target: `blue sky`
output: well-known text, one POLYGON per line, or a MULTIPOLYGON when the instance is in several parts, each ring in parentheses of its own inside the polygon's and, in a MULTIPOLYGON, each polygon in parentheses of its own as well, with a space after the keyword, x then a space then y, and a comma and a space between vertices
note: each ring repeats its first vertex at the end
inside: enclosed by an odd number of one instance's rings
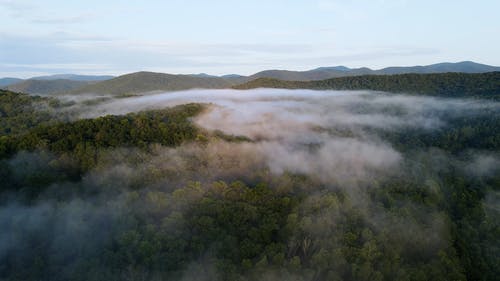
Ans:
POLYGON ((447 61, 453 62, 467 60, 500 66, 500 0, 432 0, 266 0, 215 0, 125 1, 105 0, 68 1, 48 0, 42 1, 0 0, 0 77, 11 76, 24 78, 36 75, 62 73, 95 74, 121 74, 143 70, 173 73, 249 74, 266 69, 284 69, 303 70, 324 66, 345 65, 351 67, 365 66, 375 68, 397 65, 421 65, 447 61))

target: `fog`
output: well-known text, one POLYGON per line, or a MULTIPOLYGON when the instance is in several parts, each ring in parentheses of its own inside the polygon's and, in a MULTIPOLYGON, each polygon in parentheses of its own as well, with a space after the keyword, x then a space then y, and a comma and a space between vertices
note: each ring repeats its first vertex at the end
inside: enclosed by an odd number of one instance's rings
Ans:
MULTIPOLYGON (((60 264, 66 258, 70 269, 82 265, 70 259, 77 252, 85 256, 100 255, 101 248, 111 245, 113 234, 138 223, 127 215, 132 211, 158 213, 175 213, 174 224, 161 223, 162 231, 175 233, 177 224, 182 224, 182 213, 189 208, 189 202, 178 202, 173 195, 164 200, 156 192, 168 192, 198 182, 203 193, 216 181, 242 181, 250 185, 263 182, 276 189, 285 189, 291 186, 310 192, 299 207, 300 212, 306 213, 316 209, 322 197, 321 189, 348 194, 346 201, 326 208, 309 220, 302 221, 300 230, 292 231, 292 238, 323 241, 328 233, 339 234, 337 226, 347 212, 354 210, 362 215, 366 225, 372 229, 394 233, 391 239, 402 245, 401 251, 413 252, 430 259, 446 249, 450 234, 446 228, 446 219, 439 209, 424 210, 414 203, 402 200, 399 204, 416 219, 409 221, 385 210, 369 196, 366 190, 377 189, 388 178, 402 177, 431 190, 440 189, 439 172, 452 166, 460 167, 472 177, 486 178, 498 172, 500 156, 486 151, 469 150, 464 152, 467 156, 449 154, 438 149, 405 151, 397 148, 385 137, 385 133, 406 130, 436 131, 446 127, 452 118, 475 115, 486 109, 498 109, 500 104, 489 101, 408 96, 368 91, 328 91, 258 89, 245 91, 231 90, 196 90, 150 94, 134 97, 93 100, 92 96, 63 97, 63 102, 73 102, 64 111, 72 111, 75 118, 93 118, 110 114, 123 114, 189 103, 204 103, 206 109, 191 121, 210 134, 220 130, 223 134, 246 137, 242 141, 232 142, 214 137, 205 142, 185 143, 178 147, 165 147, 153 144, 146 150, 128 147, 108 149, 99 155, 98 165, 82 176, 80 182, 58 182, 53 184, 29 207, 14 195, 12 202, 0 208, 0 261, 14 253, 28 251, 27 241, 46 241, 48 250, 61 253, 53 263, 60 264), (61 190, 67 190, 65 203, 58 202, 61 190), (292 176, 305 176, 308 180, 304 182, 293 181, 292 176), (90 190, 82 200, 75 190, 90 190), (74 241, 86 241, 78 247, 72 247, 74 241), (91 234, 97 228, 101 230, 99 237, 91 234), (429 167, 422 167, 424 162, 431 163, 429 167)), ((8 163, 20 185, 29 185, 29 179, 41 171, 50 174, 54 168, 49 165, 55 156, 43 151, 17 153, 8 163)), ((213 263, 213 253, 207 253, 185 267, 181 280, 215 280, 217 275, 213 263)), ((156 273, 130 267, 126 280, 154 280, 156 273)), ((283 277, 276 268, 255 268, 264 280, 276 280, 283 277)), ((497 202, 497 197, 489 196, 487 202, 497 202)), ((292 274, 289 279, 304 280, 292 274)), ((342 241, 334 239, 333 245, 342 241)))
MULTIPOLYGON (((120 114, 167 107, 187 103, 207 103, 207 109, 193 120, 199 126, 210 131, 221 131, 225 134, 248 137, 253 141, 241 144, 216 142, 202 148, 181 147, 168 153, 184 155, 167 158, 165 166, 174 167, 181 165, 169 159, 183 159, 188 151, 196 150, 195 155, 209 155, 205 162, 213 169, 206 174, 213 175, 223 171, 240 169, 239 175, 259 167, 268 168, 272 174, 280 174, 287 172, 309 175, 331 185, 349 185, 369 179, 397 173, 403 159, 399 152, 389 143, 381 138, 377 132, 396 131, 405 129, 438 130, 446 125, 447 120, 460 116, 474 115, 485 109, 498 108, 498 103, 476 100, 446 99, 400 95, 369 91, 329 91, 266 89, 250 90, 195 90, 149 94, 141 96, 109 100, 90 106, 78 102, 73 109, 77 111, 80 118, 90 118, 111 114, 120 114), (220 170, 212 167, 225 167, 220 170)), ((473 169, 488 169, 479 167, 482 163, 476 163, 473 169)), ((185 171, 187 167, 182 167, 177 170, 185 171)))

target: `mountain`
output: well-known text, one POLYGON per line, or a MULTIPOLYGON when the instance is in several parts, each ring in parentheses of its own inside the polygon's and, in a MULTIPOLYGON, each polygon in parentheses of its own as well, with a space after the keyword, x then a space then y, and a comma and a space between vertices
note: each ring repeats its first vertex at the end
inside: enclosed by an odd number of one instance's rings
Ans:
POLYGON ((374 71, 368 68, 359 68, 351 69, 344 66, 336 66, 332 67, 320 67, 315 69, 304 71, 275 70, 268 70, 259 72, 250 76, 249 75, 249 80, 252 80, 260 78, 270 78, 282 80, 295 81, 303 81, 322 80, 337 77, 353 76, 370 74, 374 74, 374 71))
POLYGON ((244 78, 245 76, 237 74, 228 74, 220 76, 222 78, 228 79, 239 78, 244 78))
POLYGON ((217 77, 202 77, 190 75, 178 75, 149 72, 138 72, 124 75, 108 80, 89 85, 68 92, 73 94, 86 93, 90 93, 116 95, 130 95, 155 91, 173 91, 190 89, 195 88, 228 88, 234 84, 225 79, 217 77))
POLYGON ((281 80, 294 81, 319 80, 325 79, 333 76, 326 77, 320 76, 319 77, 320 73, 313 70, 309 71, 300 71, 278 70, 267 70, 256 73, 250 76, 249 79, 252 80, 260 78, 272 78, 281 80))
POLYGON ((244 83, 250 81, 250 79, 249 77, 237 74, 226 74, 228 75, 223 75, 219 77, 222 78, 227 81, 232 85, 236 85, 244 83))
POLYGON ((335 66, 331 67, 319 67, 314 70, 323 71, 347 71, 351 70, 350 68, 343 66, 335 66))
POLYGON ((0 88, 3 87, 4 87, 21 82, 23 81, 23 79, 7 77, 5 78, 0 78, 0 88))
POLYGON ((0 87, 12 91, 25 93, 29 94, 44 95, 57 94, 55 93, 65 92, 100 81, 111 79, 114 76, 99 75, 101 76, 89 75, 61 74, 54 75, 33 77, 27 80, 16 78, 4 78, 0 79, 0 87))
POLYGON ((365 67, 361 68, 349 68, 344 66, 322 67, 306 71, 272 70, 263 71, 249 76, 249 80, 252 80, 260 78, 270 78, 291 81, 305 81, 322 80, 331 78, 364 75, 388 75, 412 73, 418 73, 422 74, 454 72, 471 73, 480 73, 500 71, 500 67, 491 66, 468 61, 453 63, 441 63, 424 66, 396 67, 389 67, 377 70, 373 70, 365 67))
POLYGON ((251 78, 249 77, 237 74, 230 74, 218 76, 206 74, 207 73, 201 73, 197 74, 189 74, 189 75, 194 77, 211 78, 221 78, 233 85, 237 85, 251 80, 251 78))
POLYGON ((364 67, 360 68, 350 68, 342 66, 321 67, 305 71, 275 70, 266 70, 247 76, 232 74, 220 76, 215 76, 204 73, 184 75, 179 75, 148 72, 140 72, 123 75, 118 77, 108 76, 98 76, 67 74, 34 77, 28 80, 13 78, 6 78, 0 79, 0 87, 6 88, 13 91, 35 94, 76 93, 92 93, 118 95, 126 95, 142 93, 152 91, 171 91, 195 88, 226 88, 262 78, 267 78, 285 81, 318 81, 335 78, 369 75, 392 75, 413 73, 418 74, 426 74, 456 72, 465 73, 480 73, 500 71, 500 67, 491 66, 468 61, 454 63, 441 63, 424 66, 394 67, 389 67, 377 70, 364 67))
POLYGON ((276 70, 266 70, 255 74, 250 76, 251 79, 262 78, 273 78, 282 80, 297 81, 322 80, 334 77, 339 77, 356 75, 369 74, 373 71, 368 68, 359 68, 353 69, 343 66, 334 66, 332 67, 320 67, 315 69, 304 71, 276 70))
POLYGON ((62 79, 54 80, 38 80, 30 79, 14 84, 12 84, 4 88, 10 91, 30 94, 43 95, 48 95, 57 93, 62 92, 70 91, 95 82, 85 81, 78 81, 62 79))
POLYGON ((370 90, 391 92, 398 93, 408 93, 422 95, 429 95, 447 97, 478 97, 496 99, 500 99, 500 72, 476 73, 449 73, 419 74, 411 73, 407 74, 383 75, 367 75, 359 76, 341 77, 317 81, 287 81, 268 78, 261 78, 233 87, 234 89, 270 88, 340 90, 370 90))
POLYGON ((419 73, 423 74, 428 73, 442 73, 451 72, 474 73, 482 73, 489 72, 500 71, 500 67, 491 66, 468 61, 463 62, 453 63, 441 63, 424 66, 400 67, 390 67, 374 71, 374 74, 379 74, 390 75, 394 74, 415 73, 419 73))
POLYGON ((38 80, 59 80, 63 79, 65 80, 84 81, 101 81, 108 80, 114 78, 114 76, 106 75, 86 75, 66 74, 57 74, 53 75, 43 76, 33 77, 29 79, 38 80))
POLYGON ((190 76, 197 77, 208 78, 212 78, 217 77, 219 76, 210 75, 206 73, 200 73, 196 74, 187 74, 190 76))

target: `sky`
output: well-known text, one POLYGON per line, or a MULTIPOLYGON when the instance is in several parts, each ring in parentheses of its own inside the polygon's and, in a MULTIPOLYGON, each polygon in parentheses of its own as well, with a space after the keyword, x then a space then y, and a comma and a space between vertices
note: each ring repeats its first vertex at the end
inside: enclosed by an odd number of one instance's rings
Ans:
POLYGON ((375 69, 391 66, 423 65, 441 62, 455 62, 468 60, 493 65, 500 66, 500 0, 304 0, 144 0, 140 1, 94 0, 77 1, 57 0, 32 1, 24 0, 0 0, 0 77, 14 77, 27 78, 32 76, 61 73, 118 75, 142 70, 170 73, 206 73, 216 75, 236 73, 246 75, 267 69, 307 70, 322 66, 370 67, 375 69))

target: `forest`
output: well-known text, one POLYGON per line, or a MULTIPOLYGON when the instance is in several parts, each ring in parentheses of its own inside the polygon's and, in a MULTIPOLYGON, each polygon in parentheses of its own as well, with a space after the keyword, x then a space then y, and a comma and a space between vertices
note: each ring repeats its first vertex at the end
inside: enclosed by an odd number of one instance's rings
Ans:
POLYGON ((464 73, 413 74, 415 73, 393 75, 369 75, 342 77, 318 81, 285 81, 267 78, 261 78, 233 87, 237 89, 272 88, 302 89, 361 90, 370 90, 383 91, 397 93, 408 93, 420 95, 425 95, 447 97, 477 97, 498 100, 500 91, 500 72, 489 72, 472 74, 464 73))
POLYGON ((433 78, 423 75, 417 87, 430 95, 412 95, 416 87, 401 82, 410 75, 352 77, 313 82, 289 82, 274 80, 257 80, 246 86, 351 90, 368 88, 379 91, 409 92, 403 95, 368 91, 319 91, 275 89, 188 91, 179 95, 163 94, 89 102, 70 102, 0 90, 0 280, 497 280, 500 273, 500 106, 497 102, 499 73, 476 74, 439 74, 439 83, 447 84, 445 92, 433 78))

